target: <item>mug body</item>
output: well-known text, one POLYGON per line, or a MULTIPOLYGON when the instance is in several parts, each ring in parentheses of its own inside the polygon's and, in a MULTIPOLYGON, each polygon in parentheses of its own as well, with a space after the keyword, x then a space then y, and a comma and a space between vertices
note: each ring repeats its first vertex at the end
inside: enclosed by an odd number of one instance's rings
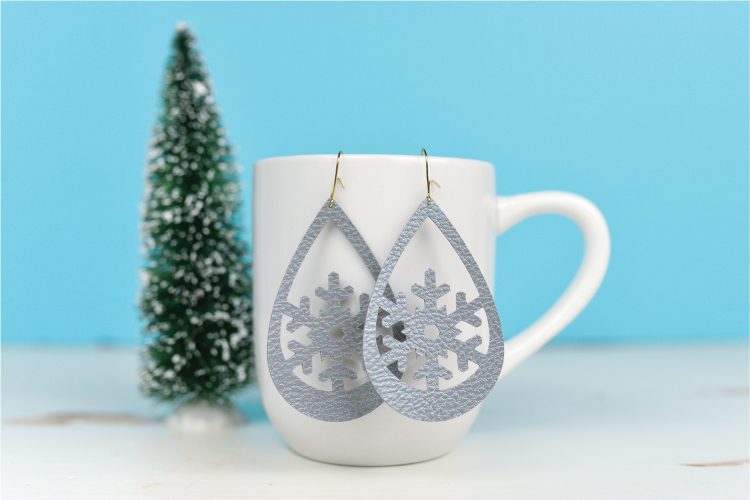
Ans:
MULTIPOLYGON (((441 422, 422 422, 403 416, 384 403, 367 415, 346 422, 325 422, 306 416, 287 403, 277 390, 269 373, 266 344, 273 305, 283 276, 295 251, 313 219, 330 195, 337 155, 310 155, 271 158, 257 161, 253 169, 253 219, 254 333, 257 379, 264 406, 270 420, 291 448, 300 454, 319 461, 351 465, 394 465, 432 459, 451 451, 463 437, 475 419, 479 406, 458 418, 441 422)), ((354 155, 341 156, 339 174, 345 187, 337 187, 335 199, 357 228, 381 265, 407 222, 426 195, 425 159, 418 156, 354 155)), ((430 178, 438 182, 432 189, 432 197, 455 227, 474 257, 491 289, 494 282, 496 207, 494 172, 490 163, 466 159, 429 157, 430 178)), ((298 305, 302 296, 310 297, 313 314, 326 305, 314 295, 317 288, 326 286, 331 273, 338 273, 341 287, 352 286, 351 309, 356 314, 359 294, 371 292, 375 280, 347 239, 334 226, 325 228, 312 246, 300 268, 289 294, 288 301, 298 305)), ((412 285, 424 283, 425 270, 435 269, 438 284, 448 283, 452 290, 439 302, 450 311, 455 305, 455 292, 464 291, 470 301, 476 291, 468 273, 442 233, 428 219, 406 248, 390 279, 391 289, 411 295, 412 285)), ((299 366, 299 377, 314 387, 325 388, 316 376, 324 361, 312 359, 313 374, 305 375, 299 366)), ((444 363, 455 375, 445 384, 455 384, 471 375, 471 368, 464 374, 458 374, 456 357, 449 354, 444 363)), ((486 320, 480 328, 461 323, 462 336, 484 335, 486 347, 486 320)), ((413 379, 414 367, 420 364, 413 354, 403 379, 416 386, 425 381, 413 379)), ((360 360, 353 360, 360 379, 366 379, 360 360)), ((410 296, 408 307, 421 307, 418 299, 410 296)), ((289 318, 280 326, 283 335, 289 318)))

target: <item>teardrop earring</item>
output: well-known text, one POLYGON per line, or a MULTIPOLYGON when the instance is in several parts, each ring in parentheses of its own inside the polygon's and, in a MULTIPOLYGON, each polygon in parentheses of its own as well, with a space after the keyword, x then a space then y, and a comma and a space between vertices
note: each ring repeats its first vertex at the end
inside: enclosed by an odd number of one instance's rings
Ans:
MULTIPOLYGON (((326 303, 318 315, 311 313, 310 296, 301 296, 298 306, 289 302, 289 294, 296 276, 312 245, 327 224, 334 223, 352 245, 375 280, 381 270, 371 250, 347 215, 334 200, 338 184, 344 187, 338 171, 342 154, 341 150, 337 156, 333 183, 331 192, 304 235, 291 260, 283 277, 273 306, 267 344, 269 372, 277 389, 287 402, 300 412, 318 420, 337 422, 358 418, 370 412, 383 402, 369 381, 352 388, 345 387, 345 381, 360 378, 350 363, 359 359, 362 347, 362 329, 370 297, 363 293, 358 296, 359 312, 353 315, 347 302, 355 292, 352 287, 343 285, 341 276, 334 270, 329 273, 326 288, 318 287, 314 294, 326 303), (331 390, 321 389, 308 384, 293 372, 300 365, 304 374, 313 372, 313 358, 319 357, 327 364, 318 374, 319 381, 330 384, 331 390), (282 343, 281 328, 284 316, 291 319, 285 327, 290 333, 307 326, 309 343, 304 344, 293 340, 282 343), (292 355, 285 358, 283 344, 292 355)), ((384 294, 392 296, 389 288, 383 287, 384 294)))
POLYGON ((389 254, 378 276, 370 298, 363 335, 363 353, 365 368, 372 384, 384 401, 395 410, 408 417, 424 421, 444 421, 465 414, 484 399, 498 379, 502 368, 504 348, 500 321, 493 297, 474 258, 455 228, 431 196, 431 185, 436 183, 430 179, 427 151, 423 148, 420 156, 424 157, 427 188, 427 195, 408 221, 389 254), (425 271, 423 284, 413 284, 411 292, 423 301, 424 307, 411 312, 407 307, 405 293, 399 293, 393 301, 388 284, 395 267, 410 241, 428 218, 432 220, 451 245, 474 283, 479 296, 467 302, 465 293, 461 291, 455 293, 455 309, 448 314, 446 306, 438 307, 437 300, 450 292, 449 284, 439 284, 437 271, 429 267, 425 271), (458 371, 464 372, 469 368, 469 360, 478 366, 475 372, 458 385, 440 390, 440 380, 450 380, 455 373, 440 363, 440 358, 447 358, 449 351, 456 354, 458 371), (414 372, 414 379, 426 379, 426 390, 414 387, 401 380, 389 366, 396 364, 399 372, 406 372, 412 351, 425 363, 414 372), (458 324, 464 322, 475 327, 481 326, 483 320, 475 314, 481 311, 485 313, 489 334, 486 341, 477 335, 466 340, 460 340, 458 324), (380 317, 384 327, 403 325, 401 335, 405 340, 385 334, 379 343, 377 328, 380 317), (477 350, 484 342, 488 343, 485 352, 477 350))

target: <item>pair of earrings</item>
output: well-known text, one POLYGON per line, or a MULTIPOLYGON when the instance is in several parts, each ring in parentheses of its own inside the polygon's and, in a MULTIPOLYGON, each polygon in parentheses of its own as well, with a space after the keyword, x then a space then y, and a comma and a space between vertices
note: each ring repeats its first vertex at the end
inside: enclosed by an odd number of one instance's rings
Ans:
POLYGON ((302 413, 319 420, 337 422, 352 420, 368 414, 384 402, 401 414, 422 421, 444 421, 465 414, 484 399, 499 378, 503 361, 504 349, 500 322, 493 297, 473 256, 452 224, 432 198, 427 151, 422 149, 425 165, 427 195, 407 222, 381 267, 359 231, 334 199, 337 184, 341 183, 339 168, 342 151, 337 156, 332 190, 299 244, 284 275, 273 307, 267 345, 269 371, 276 388, 288 403, 302 413), (467 302, 465 292, 455 293, 455 309, 449 313, 446 306, 438 307, 437 301, 451 290, 448 284, 438 284, 435 269, 425 269, 423 284, 414 284, 410 291, 423 301, 424 307, 409 310, 404 293, 394 294, 389 285, 390 278, 407 245, 427 219, 431 219, 451 245, 474 283, 479 296, 467 302), (302 296, 298 307, 288 301, 293 282, 312 245, 323 229, 331 223, 337 226, 354 248, 375 281, 372 293, 359 295, 359 311, 353 315, 347 301, 354 291, 351 286, 342 287, 338 273, 332 270, 328 276, 328 288, 318 287, 314 294, 327 304, 316 316, 311 312, 309 296, 302 296), (450 380, 455 374, 439 361, 455 352, 458 371, 467 372, 470 361, 478 367, 467 379, 451 387, 440 388, 440 380, 450 380), (308 376, 313 370, 313 359, 319 357, 328 363, 318 375, 319 381, 331 384, 331 390, 319 389, 302 380, 294 371, 299 365, 308 376), (285 327, 290 333, 307 326, 309 344, 290 340, 285 345, 291 356, 285 357, 281 329, 284 317, 290 318, 285 327), (464 322, 475 327, 482 326, 480 311, 484 311, 489 332, 486 341, 478 335, 462 340, 459 324, 464 322), (360 377, 350 364, 361 357, 368 381, 346 388, 345 380, 353 381, 360 377), (403 381, 409 365, 418 359, 420 366, 412 372, 414 380, 426 379, 426 389, 415 387, 403 381), (483 351, 476 349, 486 342, 483 351))

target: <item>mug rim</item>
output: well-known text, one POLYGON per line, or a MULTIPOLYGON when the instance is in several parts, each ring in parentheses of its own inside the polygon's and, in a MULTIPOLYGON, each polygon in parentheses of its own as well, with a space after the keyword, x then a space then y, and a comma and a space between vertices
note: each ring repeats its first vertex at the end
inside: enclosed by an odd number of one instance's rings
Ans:
MULTIPOLYGON (((282 161, 311 159, 320 158, 336 158, 337 154, 301 154, 299 155, 290 155, 267 157, 256 160, 253 164, 254 169, 282 161)), ((429 155, 430 162, 445 163, 460 162, 472 164, 478 167, 486 167, 492 169, 494 165, 488 161, 478 159, 429 155)), ((407 159, 412 160, 421 156, 415 155, 381 154, 345 154, 345 158, 368 159, 377 158, 403 161, 407 159)))

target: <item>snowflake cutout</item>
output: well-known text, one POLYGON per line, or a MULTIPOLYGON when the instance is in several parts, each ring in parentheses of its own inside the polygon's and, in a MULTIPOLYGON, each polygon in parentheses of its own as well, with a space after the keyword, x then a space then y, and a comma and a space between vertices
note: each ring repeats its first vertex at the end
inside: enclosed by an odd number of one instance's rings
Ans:
POLYGON ((320 381, 331 381, 334 393, 344 391, 344 383, 346 379, 354 380, 358 378, 357 372, 344 365, 362 351, 362 339, 364 322, 369 302, 369 294, 359 294, 359 312, 353 316, 346 302, 354 292, 351 286, 341 287, 338 273, 332 271, 328 276, 328 288, 318 287, 314 294, 326 302, 326 306, 317 317, 311 313, 309 296, 301 296, 299 308, 287 303, 288 312, 292 319, 287 325, 287 331, 293 332, 304 326, 311 330, 306 334, 312 343, 306 345, 294 340, 287 344, 294 355, 288 360, 291 366, 301 365, 304 374, 312 374, 312 359, 318 354, 325 360, 330 361, 330 366, 317 375, 320 381))
POLYGON ((389 336, 383 336, 382 342, 389 350, 382 355, 381 359, 388 366, 396 363, 400 372, 404 372, 407 367, 409 353, 414 350, 418 357, 425 357, 425 364, 414 372, 414 379, 426 379, 428 393, 439 391, 439 379, 450 380, 453 376, 451 370, 439 364, 439 358, 447 358, 449 350, 457 355, 459 371, 466 372, 469 360, 479 364, 486 355, 475 349, 483 343, 479 334, 464 341, 456 339, 462 332, 457 326, 461 321, 478 328, 483 322, 475 313, 483 307, 480 297, 467 303, 465 292, 457 292, 455 298, 456 307, 452 313, 448 314, 446 306, 437 307, 437 300, 450 292, 450 286, 446 284, 437 285, 434 269, 429 269, 425 272, 424 285, 414 283, 411 291, 423 300, 424 307, 415 309, 413 314, 406 308, 406 296, 399 292, 395 303, 389 301, 382 309, 389 313, 382 320, 382 326, 391 327, 401 322, 405 326, 402 333, 407 337, 403 340, 389 336))

